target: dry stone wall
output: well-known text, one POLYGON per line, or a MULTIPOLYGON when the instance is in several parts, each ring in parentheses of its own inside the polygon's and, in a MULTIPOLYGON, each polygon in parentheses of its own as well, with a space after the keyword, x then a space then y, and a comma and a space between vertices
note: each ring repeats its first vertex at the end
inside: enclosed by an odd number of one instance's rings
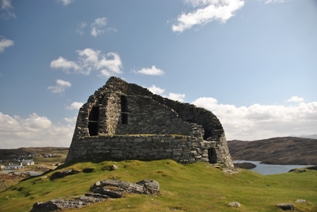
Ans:
POLYGON ((105 160, 109 159, 116 160, 126 160, 133 159, 142 160, 165 159, 171 159, 183 163, 188 163, 200 161, 207 162, 211 159, 213 152, 210 151, 215 147, 216 143, 213 141, 204 141, 198 138, 190 136, 178 136, 164 135, 160 136, 152 135, 146 136, 102 136, 90 137, 78 140, 76 143, 76 148, 72 148, 72 157, 82 160, 105 160))
POLYGON ((148 160, 155 159, 165 159, 170 158, 183 163, 199 161, 208 161, 212 163, 220 163, 229 167, 233 166, 227 145, 224 131, 220 122, 214 114, 207 110, 190 105, 167 99, 157 95, 152 94, 149 90, 135 84, 130 84, 116 77, 111 77, 106 84, 95 92, 82 107, 79 112, 72 142, 66 162, 85 159, 113 159, 117 160, 132 159, 148 160))

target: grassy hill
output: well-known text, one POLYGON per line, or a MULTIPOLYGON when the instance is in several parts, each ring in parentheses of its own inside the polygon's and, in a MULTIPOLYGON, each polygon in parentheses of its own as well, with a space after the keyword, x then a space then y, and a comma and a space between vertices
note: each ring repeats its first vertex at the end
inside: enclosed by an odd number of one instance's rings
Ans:
POLYGON ((86 162, 69 165, 47 173, 41 176, 24 180, 0 193, 0 211, 30 211, 34 203, 59 198, 64 199, 70 196, 81 195, 88 191, 90 186, 95 182, 102 179, 120 179, 125 181, 136 182, 143 179, 154 179, 160 183, 160 194, 155 196, 133 194, 127 195, 121 199, 110 200, 85 207, 80 209, 66 210, 64 211, 127 211, 131 212, 154 211, 222 211, 242 211, 246 212, 261 211, 283 211, 274 205, 281 203, 292 203, 301 211, 317 211, 317 171, 311 170, 301 173, 292 172, 284 174, 264 176, 247 170, 242 170, 236 174, 228 174, 208 163, 179 164, 171 160, 163 160, 144 162, 134 160, 118 162, 106 161, 98 163, 86 162), (92 173, 81 173, 52 180, 50 178, 55 172, 71 168, 81 170, 85 168, 94 168, 92 173), (241 208, 230 208, 227 203, 237 201, 242 204, 241 208), (113 172, 107 169, 115 163, 119 168, 113 172), (306 199, 307 203, 295 203, 296 199, 306 199))
POLYGON ((33 154, 38 155, 34 158, 40 158, 38 157, 39 155, 54 154, 63 155, 64 159, 65 159, 66 156, 69 148, 63 147, 20 147, 22 148, 12 149, 0 149, 0 160, 7 160, 11 159, 16 158, 22 155, 25 156, 30 155, 28 154, 33 154))
POLYGON ((228 141, 228 145, 231 155, 234 160, 245 160, 262 161, 263 163, 272 164, 299 165, 317 165, 317 139, 306 138, 292 137, 276 137, 278 138, 263 139, 265 140, 248 141, 250 142, 236 140, 228 141))

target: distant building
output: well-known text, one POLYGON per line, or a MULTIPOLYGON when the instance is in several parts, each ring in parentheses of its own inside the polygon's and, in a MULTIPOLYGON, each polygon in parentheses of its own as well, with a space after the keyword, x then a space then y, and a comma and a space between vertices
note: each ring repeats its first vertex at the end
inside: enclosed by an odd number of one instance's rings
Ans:
POLYGON ((1 164, 0 166, 0 170, 3 170, 7 168, 5 166, 1 164))
POLYGON ((22 163, 18 164, 9 163, 8 167, 7 165, 7 170, 15 170, 23 168, 22 163))
POLYGON ((33 159, 29 160, 22 160, 22 165, 25 166, 34 165, 34 163, 33 159))

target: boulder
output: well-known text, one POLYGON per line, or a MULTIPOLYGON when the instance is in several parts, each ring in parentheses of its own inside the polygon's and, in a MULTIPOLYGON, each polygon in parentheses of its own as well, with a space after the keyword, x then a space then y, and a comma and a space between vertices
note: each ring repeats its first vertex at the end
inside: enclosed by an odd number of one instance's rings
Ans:
POLYGON ((157 181, 153 180, 152 180, 146 179, 148 180, 143 180, 136 183, 136 184, 140 185, 144 187, 143 193, 146 194, 157 194, 159 191, 159 183, 157 181))
POLYGON ((238 202, 230 202, 228 205, 228 206, 240 208, 241 206, 242 205, 238 202))
POLYGON ((81 196, 72 200, 67 200, 55 199, 45 202, 38 202, 34 204, 32 209, 31 212, 43 212, 43 211, 47 212, 56 211, 68 208, 80 208, 87 205, 93 204, 98 202, 105 201, 106 199, 98 197, 88 196, 81 196))
POLYGON ((51 175, 50 180, 54 180, 56 179, 65 177, 65 176, 77 174, 81 172, 81 170, 69 169, 67 170, 66 170, 59 172, 55 172, 55 173, 51 175))
POLYGON ((295 206, 293 204, 289 203, 281 203, 276 206, 280 208, 283 210, 294 210, 295 208, 295 206))

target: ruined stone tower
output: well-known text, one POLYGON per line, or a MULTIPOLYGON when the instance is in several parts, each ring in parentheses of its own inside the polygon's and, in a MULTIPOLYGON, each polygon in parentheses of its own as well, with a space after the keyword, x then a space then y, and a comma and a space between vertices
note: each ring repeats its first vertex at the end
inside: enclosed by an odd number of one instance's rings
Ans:
POLYGON ((81 160, 127 160, 131 159, 142 160, 171 159, 183 163, 189 163, 198 161, 202 161, 212 163, 218 163, 228 167, 234 167, 229 152, 223 128, 217 117, 211 112, 205 109, 171 100, 152 93, 147 89, 137 85, 128 83, 116 77, 111 77, 104 86, 97 90, 80 109, 72 141, 66 162, 81 160))

